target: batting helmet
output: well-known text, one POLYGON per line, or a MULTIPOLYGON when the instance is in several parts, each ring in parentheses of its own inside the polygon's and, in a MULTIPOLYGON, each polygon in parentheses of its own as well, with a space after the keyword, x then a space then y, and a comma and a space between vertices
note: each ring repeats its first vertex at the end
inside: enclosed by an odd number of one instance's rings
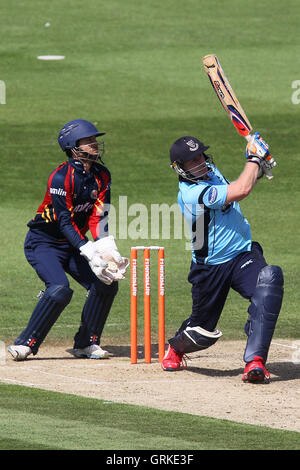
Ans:
POLYGON ((200 154, 205 152, 209 147, 204 145, 203 143, 196 138, 191 136, 184 136, 174 142, 170 150, 170 157, 171 163, 177 162, 178 163, 183 163, 194 158, 196 156, 200 154))
POLYGON ((170 153, 171 167, 175 170, 178 175, 188 181, 195 182, 202 177, 207 174, 207 166, 206 162, 208 163, 212 161, 210 156, 209 156, 204 153, 209 147, 204 145, 201 141, 194 137, 190 136, 185 136, 180 138, 174 142, 170 149, 170 153), (184 163, 188 161, 193 159, 200 154, 203 154, 205 159, 204 162, 197 166, 197 170, 198 176, 195 176, 189 171, 184 170, 184 163), (198 172, 200 168, 201 172, 198 172))

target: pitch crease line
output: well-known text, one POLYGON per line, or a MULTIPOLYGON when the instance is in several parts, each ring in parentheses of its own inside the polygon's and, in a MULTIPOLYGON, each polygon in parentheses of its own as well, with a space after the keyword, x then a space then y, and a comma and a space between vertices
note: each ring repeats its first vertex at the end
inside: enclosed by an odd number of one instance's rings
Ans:
MULTIPOLYGON (((128 380, 125 381, 121 379, 114 381, 93 381, 74 376, 69 376, 61 374, 57 374, 50 372, 43 371, 33 368, 28 368, 25 370, 29 370, 38 373, 50 376, 63 378, 71 380, 78 381, 85 383, 97 385, 103 385, 105 384, 114 385, 117 383, 136 384, 143 383, 141 384, 154 383, 160 383, 165 382, 170 383, 169 379, 160 380, 136 381, 132 381, 128 382, 128 380)), ((173 380, 172 383, 177 382, 175 383, 180 383, 185 382, 187 381, 182 379, 180 380, 176 379, 178 380, 173 380)), ((195 378, 194 382, 199 382, 195 378)))

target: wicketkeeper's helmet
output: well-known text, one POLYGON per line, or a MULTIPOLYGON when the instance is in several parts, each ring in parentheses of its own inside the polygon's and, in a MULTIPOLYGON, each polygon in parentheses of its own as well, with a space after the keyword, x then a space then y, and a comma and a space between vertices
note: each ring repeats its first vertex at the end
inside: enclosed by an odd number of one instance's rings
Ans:
POLYGON ((60 131, 58 137, 58 142, 63 151, 74 149, 78 146, 78 141, 83 138, 94 136, 100 136, 106 133, 100 133, 96 127, 90 122, 85 120, 79 119, 78 119, 67 122, 60 131))

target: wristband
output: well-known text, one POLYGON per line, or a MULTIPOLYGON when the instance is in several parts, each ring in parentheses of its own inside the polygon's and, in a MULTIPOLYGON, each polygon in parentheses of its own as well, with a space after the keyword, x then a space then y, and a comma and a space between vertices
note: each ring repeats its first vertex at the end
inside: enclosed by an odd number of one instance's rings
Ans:
POLYGON ((259 161, 248 159, 247 162, 254 163, 258 165, 259 167, 259 169, 261 165, 259 161))

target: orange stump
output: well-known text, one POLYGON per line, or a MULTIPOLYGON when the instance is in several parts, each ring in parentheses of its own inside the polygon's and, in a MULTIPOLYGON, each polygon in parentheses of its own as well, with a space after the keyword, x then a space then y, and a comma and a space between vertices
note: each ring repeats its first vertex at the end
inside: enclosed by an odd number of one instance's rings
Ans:
POLYGON ((146 247, 142 246, 131 247, 131 321, 131 364, 137 364, 137 283, 137 250, 143 250, 144 306, 144 359, 146 363, 151 363, 151 288, 150 265, 150 251, 155 249, 158 253, 158 350, 159 362, 162 362, 165 352, 165 263, 164 248, 155 246, 146 247))
POLYGON ((144 335, 145 357, 145 363, 151 363, 151 308, 150 285, 150 249, 146 248, 144 251, 144 335))
POLYGON ((133 248, 131 250, 131 363, 137 363, 137 249, 133 248))
POLYGON ((158 252, 158 316, 159 330, 158 334, 159 354, 159 362, 162 362, 165 352, 165 263, 164 248, 160 248, 158 252))

